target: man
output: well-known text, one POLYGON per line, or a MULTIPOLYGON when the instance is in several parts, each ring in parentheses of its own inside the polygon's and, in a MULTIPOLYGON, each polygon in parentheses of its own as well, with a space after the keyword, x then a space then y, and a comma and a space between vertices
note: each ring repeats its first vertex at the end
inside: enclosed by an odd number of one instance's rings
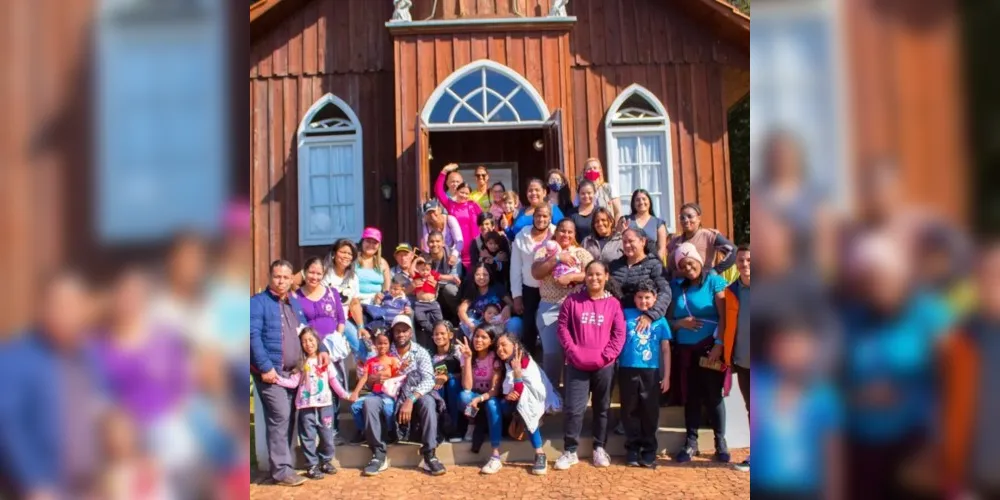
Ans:
MULTIPOLYGON (((750 274, 751 268, 750 245, 741 245, 737 252, 737 267, 740 277, 726 290, 726 330, 724 334, 724 363, 732 368, 738 379, 739 387, 746 406, 748 417, 750 412, 750 326, 750 274)), ((740 472, 750 472, 750 461, 749 457, 745 461, 735 467, 740 472)))
MULTIPOLYGON (((409 316, 399 315, 392 322, 393 346, 391 350, 392 355, 400 359, 403 367, 400 374, 407 376, 399 392, 397 418, 400 428, 410 428, 410 435, 421 437, 423 461, 422 468, 435 476, 446 474, 446 469, 436 456, 438 420, 435 401, 429 394, 435 387, 435 374, 430 355, 423 347, 412 343, 414 329, 412 320, 409 316)), ((383 434, 382 407, 384 402, 379 398, 367 398, 364 404, 362 415, 365 422, 365 435, 374 457, 362 473, 366 476, 376 476, 388 469, 389 465, 386 455, 386 446, 383 434)))
MULTIPOLYGON (((300 360, 302 353, 298 334, 307 322, 299 303, 290 293, 292 283, 293 267, 288 261, 278 260, 270 265, 270 284, 268 289, 250 298, 250 340, 251 362, 250 369, 254 384, 261 398, 265 415, 270 472, 275 483, 292 487, 301 485, 306 481, 294 472, 293 438, 295 390, 276 385, 279 375, 287 377, 300 360)), ((320 345, 320 363, 325 366, 329 361, 328 350, 320 345)))

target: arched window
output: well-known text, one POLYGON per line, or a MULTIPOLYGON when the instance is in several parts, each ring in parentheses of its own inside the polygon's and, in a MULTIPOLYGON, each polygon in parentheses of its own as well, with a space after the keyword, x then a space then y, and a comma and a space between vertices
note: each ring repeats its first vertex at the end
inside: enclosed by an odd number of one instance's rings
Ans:
POLYGON ((539 126, 550 116, 543 99, 524 78, 509 68, 493 61, 481 60, 472 63, 456 71, 443 82, 429 98, 422 115, 424 120, 432 129, 454 129, 474 127, 496 127, 539 126))
POLYGON ((364 221, 362 142, 362 129, 358 118, 346 103, 332 94, 327 94, 311 107, 301 122, 298 135, 299 246, 328 245, 343 237, 355 238, 362 232, 364 221))
POLYGON ((674 212, 675 208, 671 154, 669 117, 663 105, 651 92, 639 85, 635 84, 622 91, 610 108, 605 121, 608 158, 609 181, 621 196, 622 213, 630 213, 631 194, 638 188, 646 189, 650 194, 654 213, 666 222, 669 232, 674 232, 676 228, 674 212))

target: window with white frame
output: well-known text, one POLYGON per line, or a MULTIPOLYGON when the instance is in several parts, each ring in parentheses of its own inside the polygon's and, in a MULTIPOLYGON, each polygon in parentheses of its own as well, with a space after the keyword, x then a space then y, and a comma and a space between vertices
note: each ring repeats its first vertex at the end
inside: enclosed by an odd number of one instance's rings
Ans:
POLYGON ((311 107, 301 122, 298 135, 299 244, 303 246, 329 245, 341 238, 357 238, 363 230, 364 218, 362 144, 362 129, 358 118, 346 103, 332 94, 327 94, 311 107))
POLYGON ((550 116, 541 96, 523 77, 511 69, 493 61, 479 60, 459 69, 442 82, 429 98, 422 117, 429 126, 437 129, 477 127, 493 127, 540 126, 550 116))
POLYGON ((755 6, 751 38, 751 172, 754 177, 759 173, 763 142, 776 130, 791 132, 801 141, 812 184, 830 188, 829 195, 842 202, 846 200, 848 182, 843 176, 848 169, 844 168, 845 135, 843 131, 844 120, 838 66, 837 3, 827 0, 802 0, 792 5, 788 2, 764 1, 755 6))
POLYGON ((605 123, 608 158, 608 169, 609 181, 621 197, 621 206, 623 213, 630 213, 631 198, 634 191, 641 188, 650 193, 653 212, 661 219, 665 221, 670 232, 675 231, 674 214, 675 207, 671 153, 669 117, 664 106, 650 91, 636 84, 624 90, 610 107, 605 123))

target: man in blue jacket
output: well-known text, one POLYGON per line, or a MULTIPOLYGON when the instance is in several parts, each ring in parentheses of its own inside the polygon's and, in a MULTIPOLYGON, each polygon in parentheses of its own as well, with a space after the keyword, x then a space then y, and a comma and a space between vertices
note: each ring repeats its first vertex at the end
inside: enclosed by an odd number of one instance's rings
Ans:
MULTIPOLYGON (((262 400, 265 417, 270 472, 275 483, 287 486, 300 486, 306 481, 294 472, 293 439, 295 390, 283 388, 276 384, 279 375, 286 376, 299 364, 302 353, 298 333, 308 324, 298 301, 291 296, 293 265, 282 259, 270 264, 270 288, 250 298, 250 328, 251 374, 256 388, 262 400)), ((329 357, 324 348, 320 347, 320 363, 328 363, 329 357)))

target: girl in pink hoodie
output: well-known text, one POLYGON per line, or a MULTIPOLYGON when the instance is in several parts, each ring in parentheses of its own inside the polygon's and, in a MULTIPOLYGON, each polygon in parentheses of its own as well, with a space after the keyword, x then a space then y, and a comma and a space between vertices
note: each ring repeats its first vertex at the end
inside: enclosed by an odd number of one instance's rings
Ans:
POLYGON ((480 235, 477 219, 482 210, 478 203, 470 199, 471 189, 467 184, 461 183, 455 189, 455 200, 450 199, 445 188, 445 183, 449 176, 460 167, 456 164, 448 164, 440 173, 435 184, 435 193, 445 210, 458 221, 463 237, 463 246, 461 250, 461 256, 464 268, 469 272, 471 260, 470 246, 480 235))
POLYGON ((568 297, 564 302, 560 311, 558 325, 559 340, 565 351, 567 365, 565 377, 565 452, 557 461, 554 468, 558 470, 566 470, 578 463, 577 454, 578 442, 588 401, 592 393, 594 414, 593 425, 594 445, 593 464, 598 467, 610 467, 610 459, 605 449, 607 438, 607 425, 615 363, 624 345, 626 334, 624 316, 616 288, 610 280, 607 267, 603 262, 595 260, 585 268, 585 289, 568 297))

